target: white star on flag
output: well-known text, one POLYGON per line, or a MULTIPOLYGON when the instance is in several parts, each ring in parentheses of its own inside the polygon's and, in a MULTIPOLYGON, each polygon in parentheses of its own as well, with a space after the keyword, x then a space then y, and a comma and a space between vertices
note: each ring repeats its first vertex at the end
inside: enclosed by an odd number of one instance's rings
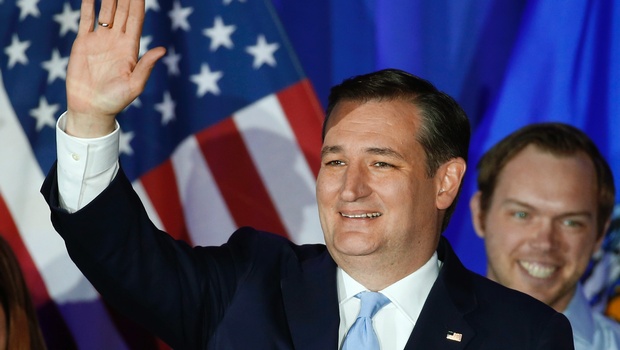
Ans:
POLYGON ((133 131, 127 132, 123 132, 121 129, 121 133, 119 143, 119 150, 121 154, 132 155, 134 154, 133 149, 130 144, 134 137, 134 133, 133 131))
POLYGON ((236 25, 225 25, 221 17, 217 16, 214 21, 213 27, 205 29, 203 32, 203 34, 211 39, 210 51, 216 51, 221 45, 229 49, 233 48, 233 43, 231 39, 231 35, 236 29, 236 25))
POLYGON ((161 121, 162 125, 166 125, 171 121, 176 119, 175 111, 176 103, 172 98, 169 91, 166 91, 164 94, 163 101, 154 105, 154 109, 162 114, 161 121))
POLYGON ((173 9, 169 12, 169 16, 172 22, 172 30, 181 29, 185 31, 190 31, 190 25, 188 21, 188 16, 193 12, 193 8, 190 7, 182 8, 179 1, 175 1, 173 4, 173 9))
POLYGON ((200 73, 196 75, 192 75, 190 78, 191 81, 198 85, 197 94, 198 97, 203 97, 208 91, 215 95, 219 95, 220 91, 219 87, 216 83, 223 77, 223 72, 219 71, 212 71, 207 63, 202 64, 200 73))
POLYGON ((77 33, 80 14, 79 8, 76 10, 72 10, 71 6, 68 2, 63 4, 63 12, 59 14, 53 16, 54 21, 60 25, 60 36, 64 36, 70 31, 77 33))
POLYGON ((175 76, 180 75, 179 62, 181 59, 181 55, 175 52, 174 45, 168 48, 166 55, 162 58, 162 62, 166 65, 168 71, 168 75, 175 76))
POLYGON ((277 65, 274 55, 275 51, 279 48, 279 43, 268 43, 265 38, 263 34, 258 35, 258 36, 256 45, 247 47, 245 51, 254 56, 253 66, 254 70, 260 68, 263 64, 267 64, 273 67, 277 65))
POLYGON ((160 10, 160 6, 159 5, 158 0, 146 0, 145 3, 145 11, 151 10, 155 11, 159 11, 160 10))
POLYGON ((57 78, 64 80, 66 79, 66 71, 69 59, 69 57, 61 57, 57 48, 52 51, 52 56, 50 60, 42 62, 42 67, 48 71, 48 84, 52 83, 57 78))
POLYGON ((59 105, 56 104, 50 105, 45 97, 41 95, 39 102, 38 108, 30 110, 30 115, 36 119, 36 130, 39 131, 45 126, 48 126, 52 128, 55 126, 55 116, 59 109, 59 105))
POLYGON ((38 6, 37 7, 39 0, 18 0, 17 5, 20 9, 20 18, 19 16, 20 21, 24 20, 28 15, 30 15, 36 18, 40 16, 40 12, 38 6))
POLYGON ((16 63, 20 63, 24 65, 28 65, 28 59, 25 53, 26 49, 30 48, 30 41, 26 41, 20 42, 17 34, 13 34, 12 39, 11 45, 5 48, 4 52, 9 56, 9 61, 7 65, 9 69, 15 66, 16 63))

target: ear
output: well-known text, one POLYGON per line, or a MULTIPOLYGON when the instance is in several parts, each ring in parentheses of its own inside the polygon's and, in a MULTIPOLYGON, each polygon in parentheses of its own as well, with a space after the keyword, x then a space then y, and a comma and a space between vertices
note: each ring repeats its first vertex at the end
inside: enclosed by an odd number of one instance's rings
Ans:
POLYGON ((470 199, 470 207, 472 222, 476 233, 480 238, 484 238, 485 234, 484 230, 483 215, 480 205, 481 192, 477 191, 470 199))
POLYGON ((454 158, 445 163, 438 169, 437 173, 438 177, 436 203, 437 208, 441 210, 446 209, 452 204, 458 194, 460 186, 466 170, 466 163, 464 159, 460 158, 454 158))

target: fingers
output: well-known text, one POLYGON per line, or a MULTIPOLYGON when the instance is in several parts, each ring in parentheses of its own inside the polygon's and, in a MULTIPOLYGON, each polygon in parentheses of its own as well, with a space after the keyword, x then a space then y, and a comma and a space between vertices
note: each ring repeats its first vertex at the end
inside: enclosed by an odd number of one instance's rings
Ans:
POLYGON ((98 18, 98 24, 103 27, 112 28, 114 23, 114 17, 116 9, 116 0, 102 0, 98 18))
POLYGON ((145 0, 132 0, 128 10, 129 12, 127 18, 126 25, 125 29, 128 35, 133 36, 140 37, 142 30, 142 26, 144 21, 145 11, 145 0))
MULTIPOLYGON (((129 30, 131 35, 140 35, 145 13, 145 0, 102 0, 97 21, 97 25, 111 29, 115 23, 121 31, 129 30)), ((81 14, 78 32, 89 32, 94 30, 95 20, 95 0, 83 0, 81 6, 81 14)))
POLYGON ((114 17, 114 21, 117 25, 116 28, 122 31, 126 31, 126 25, 130 4, 130 0, 117 0, 116 11, 114 17))
POLYGON ((78 29, 78 34, 90 32, 94 30, 94 20, 95 16, 94 5, 94 0, 83 0, 81 5, 79 26, 78 29))
MULTIPOLYGON (((145 13, 145 0, 102 0, 98 20, 98 24, 104 27, 112 28, 113 23, 115 28, 124 32, 129 30, 129 35, 140 35, 145 13)), ((85 0, 85 2, 92 2, 95 0, 85 0)))
POLYGON ((162 57, 163 57, 166 51, 164 47, 157 47, 147 51, 137 63, 132 73, 133 77, 132 78, 136 84, 136 88, 141 92, 144 88, 149 76, 157 61, 162 57))

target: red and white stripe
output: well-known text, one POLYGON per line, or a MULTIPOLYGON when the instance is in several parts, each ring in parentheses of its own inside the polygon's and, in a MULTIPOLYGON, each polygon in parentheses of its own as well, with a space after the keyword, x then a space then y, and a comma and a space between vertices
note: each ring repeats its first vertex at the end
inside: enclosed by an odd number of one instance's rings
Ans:
POLYGON ((175 151, 169 160, 142 177, 134 185, 145 204, 152 220, 160 227, 175 237, 185 239, 198 245, 218 245, 224 243, 237 227, 249 225, 286 236, 297 243, 314 243, 323 241, 316 204, 314 188, 320 159, 322 111, 309 97, 315 98, 307 80, 303 81, 277 94, 268 96, 237 112, 225 120, 186 139, 175 151))

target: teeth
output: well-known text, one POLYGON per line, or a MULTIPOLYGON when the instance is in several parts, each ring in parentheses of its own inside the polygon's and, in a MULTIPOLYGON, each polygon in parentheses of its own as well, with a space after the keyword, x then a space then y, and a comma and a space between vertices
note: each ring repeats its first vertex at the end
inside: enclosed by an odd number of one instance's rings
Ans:
POLYGON ((349 214, 341 213, 340 212, 341 216, 348 218, 374 218, 378 217, 382 215, 381 213, 375 212, 376 213, 371 213, 353 214, 349 214))
POLYGON ((519 261, 520 265, 532 276, 537 278, 541 278, 543 279, 548 277, 557 269, 554 267, 544 266, 536 263, 532 263, 524 261, 519 261))

